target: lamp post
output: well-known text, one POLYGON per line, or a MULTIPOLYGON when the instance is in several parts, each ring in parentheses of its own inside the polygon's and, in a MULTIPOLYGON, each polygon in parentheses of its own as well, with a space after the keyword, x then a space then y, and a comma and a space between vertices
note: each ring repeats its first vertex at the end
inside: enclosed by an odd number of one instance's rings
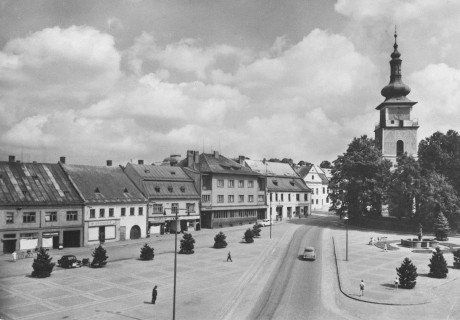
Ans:
POLYGON ((178 212, 178 208, 176 208, 175 217, 175 249, 174 254, 175 252, 174 259, 174 280, 173 299, 173 320, 175 320, 175 315, 176 295, 176 283, 177 263, 177 232, 178 212))
POLYGON ((347 214, 344 218, 346 227, 346 261, 348 261, 348 219, 349 219, 347 214))

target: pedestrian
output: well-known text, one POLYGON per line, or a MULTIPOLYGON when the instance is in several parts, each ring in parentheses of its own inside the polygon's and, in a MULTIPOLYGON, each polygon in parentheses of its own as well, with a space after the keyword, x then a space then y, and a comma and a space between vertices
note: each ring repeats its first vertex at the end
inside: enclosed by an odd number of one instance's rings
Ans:
POLYGON ((397 290, 399 285, 399 281, 398 277, 395 277, 394 282, 395 287, 397 290))
POLYGON ((157 286, 154 286, 152 293, 152 304, 155 304, 157 296, 157 286))
POLYGON ((232 262, 231 254, 230 250, 228 253, 227 262, 229 261, 232 262))
POLYGON ((12 254, 13 260, 15 263, 17 260, 17 253, 15 250, 12 254))
POLYGON ((387 243, 385 243, 384 246, 384 251, 387 252, 387 243))
POLYGON ((360 287, 360 296, 364 296, 364 289, 365 285, 363 280, 361 280, 360 287))

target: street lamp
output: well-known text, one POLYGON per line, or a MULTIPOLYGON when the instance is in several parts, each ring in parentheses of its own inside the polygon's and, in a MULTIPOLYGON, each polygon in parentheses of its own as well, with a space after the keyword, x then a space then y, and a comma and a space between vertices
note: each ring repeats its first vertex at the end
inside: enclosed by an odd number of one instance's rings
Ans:
POLYGON ((175 320, 175 315, 176 295, 176 283, 177 263, 177 233, 178 213, 178 208, 176 208, 175 213, 175 249, 174 254, 175 252, 174 259, 174 284, 173 303, 173 320, 175 320))
POLYGON ((346 227, 346 261, 348 261, 348 219, 349 219, 347 214, 344 218, 346 227))

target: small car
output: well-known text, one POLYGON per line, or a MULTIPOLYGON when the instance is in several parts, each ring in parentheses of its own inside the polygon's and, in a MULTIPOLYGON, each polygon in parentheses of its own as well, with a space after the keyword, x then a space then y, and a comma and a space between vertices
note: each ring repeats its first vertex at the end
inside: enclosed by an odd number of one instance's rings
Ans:
POLYGON ((271 223, 270 219, 264 219, 260 224, 265 227, 266 226, 270 226, 271 224, 271 223))
POLYGON ((63 268, 76 268, 81 267, 81 260, 78 260, 75 255, 64 255, 57 261, 59 266, 63 268))
POLYGON ((314 247, 305 247, 303 255, 303 259, 306 260, 316 260, 316 252, 314 247))

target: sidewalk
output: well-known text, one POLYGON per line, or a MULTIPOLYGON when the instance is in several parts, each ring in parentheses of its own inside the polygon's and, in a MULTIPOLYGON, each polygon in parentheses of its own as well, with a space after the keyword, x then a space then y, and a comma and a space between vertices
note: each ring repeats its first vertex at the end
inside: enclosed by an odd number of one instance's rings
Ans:
MULTIPOLYGON (((444 256, 448 264, 449 272, 446 279, 436 279, 428 277, 430 258, 432 257, 431 250, 427 250, 423 253, 414 253, 411 249, 398 246, 399 240, 413 237, 413 235, 395 234, 384 234, 392 247, 391 250, 385 251, 374 245, 368 245, 371 236, 378 236, 376 232, 361 230, 348 230, 348 261, 346 261, 346 231, 338 229, 332 231, 335 245, 335 251, 338 270, 338 278, 343 294, 352 299, 368 303, 388 305, 421 305, 432 301, 450 290, 458 293, 458 287, 460 283, 460 269, 453 269, 453 253, 445 253, 444 256), (396 268, 399 268, 407 256, 417 268, 418 276, 415 288, 408 290, 394 287, 394 279, 397 275, 396 268), (365 283, 364 296, 360 296, 359 285, 362 279, 365 283)), ((460 238, 451 236, 447 242, 460 246, 460 238)))

